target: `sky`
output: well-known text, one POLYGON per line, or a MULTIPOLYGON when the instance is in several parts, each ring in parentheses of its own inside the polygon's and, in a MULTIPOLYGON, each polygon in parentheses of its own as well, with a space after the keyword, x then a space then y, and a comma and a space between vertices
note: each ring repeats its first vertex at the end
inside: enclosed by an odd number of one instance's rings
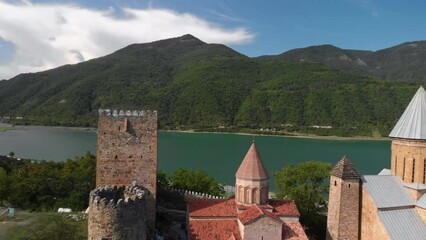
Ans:
POLYGON ((267 1, 251 0, 77 0, 0 0, 0 79, 9 79, 21 73, 42 71, 66 64, 72 64, 106 55, 133 43, 144 43, 183 35, 188 33, 208 43, 222 43, 249 57, 279 54, 292 49, 324 44, 331 44, 344 49, 379 50, 410 41, 426 40, 426 1, 420 0, 273 0, 267 1))

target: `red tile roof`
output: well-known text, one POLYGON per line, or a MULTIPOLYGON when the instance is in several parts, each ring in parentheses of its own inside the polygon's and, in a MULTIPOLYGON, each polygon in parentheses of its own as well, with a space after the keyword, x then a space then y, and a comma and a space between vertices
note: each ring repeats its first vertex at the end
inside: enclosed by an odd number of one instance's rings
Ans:
POLYGON ((289 240, 308 240, 308 238, 302 226, 299 222, 286 222, 283 224, 282 239, 289 240))
POLYGON ((291 222, 283 221, 278 217, 282 216, 295 217, 299 217, 300 214, 294 201, 288 200, 269 200, 269 205, 241 205, 236 203, 234 198, 224 200, 210 199, 188 198, 189 220, 190 239, 205 240, 233 240, 232 233, 236 240, 241 240, 237 219, 239 219, 244 224, 263 216, 266 216, 279 221, 283 224, 283 239, 298 240, 308 240, 302 226, 299 222, 291 222), (238 214, 237 207, 244 211, 238 214), (272 212, 268 211, 273 208, 272 212))
POLYGON ((298 217, 301 215, 300 214, 296 205, 294 201, 292 200, 269 200, 269 205, 270 205, 274 208, 273 213, 278 216, 287 216, 298 217))
POLYGON ((237 220, 193 220, 189 222, 189 232, 190 238, 188 239, 195 240, 231 240, 229 239, 241 240, 241 236, 239 230, 237 220))
POLYGON ((213 199, 199 199, 196 198, 192 199, 188 199, 189 212, 189 216, 192 217, 236 217, 237 213, 236 204, 234 198, 223 200, 224 199, 219 200, 213 199))
POLYGON ((250 180, 264 180, 268 179, 268 175, 263 164, 260 156, 257 150, 254 142, 253 142, 245 157, 236 173, 236 178, 250 180))
POLYGON ((270 218, 279 223, 283 223, 280 218, 275 215, 272 213, 262 208, 261 209, 258 205, 254 205, 245 211, 241 213, 237 216, 241 223, 244 225, 261 217, 266 216, 270 218))

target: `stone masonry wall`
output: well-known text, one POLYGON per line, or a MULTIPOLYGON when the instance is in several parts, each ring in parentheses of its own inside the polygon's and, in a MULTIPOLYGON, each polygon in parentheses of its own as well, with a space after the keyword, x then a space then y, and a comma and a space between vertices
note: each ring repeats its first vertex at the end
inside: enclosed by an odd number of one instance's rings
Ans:
POLYGON ((247 180, 236 178, 235 194, 235 198, 238 203, 245 204, 267 204, 268 200, 268 196, 269 190, 268 186, 269 180, 247 180))
POLYGON ((88 235, 88 240, 98 240, 102 239, 113 240, 119 240, 123 239, 130 240, 143 240, 148 239, 149 231, 146 224, 146 211, 145 196, 146 192, 142 189, 134 185, 135 186, 119 187, 115 186, 95 189, 91 192, 89 202, 88 235))
POLYGON ((112 185, 129 185, 134 181, 139 185, 148 189, 149 191, 146 198, 147 212, 149 220, 149 226, 153 229, 155 225, 155 207, 157 175, 157 149, 158 121, 157 112, 145 111, 99 110, 98 132, 97 143, 97 157, 96 186, 100 187, 112 185))
POLYGON ((335 176, 331 176, 330 181, 329 206, 327 222, 327 239, 331 239, 335 240, 340 239, 355 240, 359 239, 359 234, 360 190, 360 183, 359 179, 351 179, 343 180, 335 176))
POLYGON ((426 140, 419 140, 397 139, 393 139, 392 142, 391 171, 392 175, 396 175, 400 177, 403 181, 409 183, 413 182, 420 183, 425 183, 425 168, 424 170, 426 155, 426 140), (414 169, 414 179, 413 176, 413 167, 414 169))
POLYGON ((254 221, 245 225, 240 224, 240 232, 242 229, 242 238, 245 240, 282 240, 282 224, 275 221, 268 217, 262 217, 254 221))
POLYGON ((390 239, 384 227, 381 223, 377 213, 377 209, 375 205, 367 191, 363 187, 362 194, 362 203, 361 226, 361 239, 364 240, 378 240, 376 239, 385 240, 390 239))

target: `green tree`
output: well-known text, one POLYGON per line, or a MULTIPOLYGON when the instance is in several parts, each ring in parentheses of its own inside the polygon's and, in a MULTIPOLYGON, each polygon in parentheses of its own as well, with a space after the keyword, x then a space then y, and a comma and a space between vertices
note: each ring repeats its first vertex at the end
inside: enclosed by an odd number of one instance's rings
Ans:
POLYGON ((325 239, 327 207, 326 201, 328 196, 328 192, 329 186, 326 184, 331 170, 331 165, 328 163, 316 161, 310 161, 302 163, 298 166, 289 165, 281 170, 274 173, 276 188, 276 198, 283 199, 289 198, 294 200, 301 214, 300 220, 303 225, 307 227, 307 233, 311 239, 325 239))
POLYGON ((1 206, 3 204, 3 200, 6 200, 8 195, 9 189, 10 191, 9 184, 9 180, 5 170, 1 167, 0 168, 0 204, 1 206))
POLYGON ((10 151, 8 155, 11 157, 14 157, 15 155, 15 154, 12 150, 11 153, 10 151))
POLYGON ((170 182, 169 178, 166 173, 162 172, 163 171, 158 170, 157 175, 157 188, 162 189, 166 189, 164 188, 170 187, 170 182))
POLYGON ((217 196, 221 196, 225 193, 223 186, 218 183, 210 176, 205 172, 201 170, 193 170, 180 168, 170 177, 171 183, 171 187, 181 189, 203 193, 207 193, 208 194, 217 196))

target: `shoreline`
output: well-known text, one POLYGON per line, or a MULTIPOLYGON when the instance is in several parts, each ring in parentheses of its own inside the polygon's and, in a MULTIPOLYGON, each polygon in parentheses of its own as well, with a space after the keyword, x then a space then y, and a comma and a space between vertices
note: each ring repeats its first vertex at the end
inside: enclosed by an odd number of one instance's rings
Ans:
POLYGON ((261 134, 257 133, 255 134, 240 132, 242 133, 226 132, 211 132, 205 131, 183 130, 158 130, 161 131, 165 132, 188 133, 192 133, 215 134, 230 134, 248 136, 264 136, 273 137, 296 138, 313 139, 324 140, 332 140, 347 141, 351 140, 374 141, 390 141, 391 139, 387 137, 365 137, 361 136, 357 137, 352 137, 330 136, 322 136, 310 134, 305 134, 301 133, 293 135, 268 134, 261 134))
MULTIPOLYGON (((160 130, 158 131, 163 132, 188 133, 216 134, 230 134, 246 136, 264 136, 273 137, 296 138, 310 139, 327 140, 350 141, 350 140, 373 141, 390 141, 391 139, 387 137, 369 137, 363 136, 353 137, 331 136, 323 136, 311 134, 297 133, 289 133, 289 135, 279 134, 257 133, 233 132, 224 132, 196 131, 191 129, 189 130, 160 130)), ((10 124, 0 123, 0 128, 9 128, 4 132, 16 130, 24 130, 27 128, 44 128, 61 129, 68 130, 87 131, 91 131, 96 132, 98 128, 88 127, 75 127, 53 126, 25 125, 14 125, 10 124)))

